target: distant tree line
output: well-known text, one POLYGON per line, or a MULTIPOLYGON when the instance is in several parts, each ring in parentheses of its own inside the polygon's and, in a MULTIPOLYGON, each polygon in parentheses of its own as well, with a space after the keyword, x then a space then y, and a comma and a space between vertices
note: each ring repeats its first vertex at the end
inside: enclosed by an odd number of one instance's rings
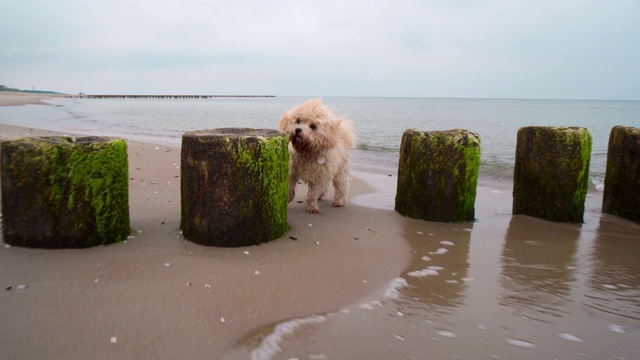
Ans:
POLYGON ((11 88, 8 87, 4 85, 0 85, 0 91, 10 91, 17 92, 21 91, 19 89, 11 88))
POLYGON ((14 88, 11 88, 0 84, 0 91, 17 92, 31 93, 42 94, 61 94, 61 93, 53 91, 35 90, 22 90, 14 88))

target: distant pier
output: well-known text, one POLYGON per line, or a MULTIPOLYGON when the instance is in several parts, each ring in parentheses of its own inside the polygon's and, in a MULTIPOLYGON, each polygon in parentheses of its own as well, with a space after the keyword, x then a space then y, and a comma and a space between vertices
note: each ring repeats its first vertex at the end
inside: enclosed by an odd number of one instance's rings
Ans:
POLYGON ((123 94, 117 95, 113 94, 109 95, 105 94, 82 94, 80 95, 63 95, 64 98, 83 99, 201 99, 224 98, 271 98, 276 96, 274 95, 127 95, 123 94))

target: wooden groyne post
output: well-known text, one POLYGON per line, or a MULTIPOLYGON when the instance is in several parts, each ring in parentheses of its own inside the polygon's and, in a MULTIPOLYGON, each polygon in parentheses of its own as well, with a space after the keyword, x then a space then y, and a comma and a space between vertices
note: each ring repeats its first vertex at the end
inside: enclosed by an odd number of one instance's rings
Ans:
POLYGON ((403 216, 431 221, 448 222, 473 221, 475 213, 475 202, 480 160, 480 138, 478 134, 462 129, 443 131, 420 131, 411 129, 404 132, 401 143, 395 210, 403 216))
POLYGON ((3 141, 0 146, 1 156, 1 173, 3 228, 4 241, 8 244, 36 248, 81 248, 112 243, 126 239, 130 232, 128 193, 128 169, 127 144, 123 139, 106 137, 81 137, 76 139, 65 137, 32 137, 3 141))
POLYGON ((584 204, 588 188, 589 165, 592 146, 592 140, 590 132, 586 128, 578 127, 544 127, 533 126, 519 128, 517 137, 514 177, 513 202, 513 214, 522 214, 552 221, 582 223, 584 216, 584 204))
POLYGON ((603 200, 603 212, 611 214, 640 223, 640 128, 627 127, 621 126, 615 126, 610 133, 608 148, 603 200))
POLYGON ((278 238, 288 230, 287 219, 288 195, 288 139, 285 133, 275 130, 228 128, 187 132, 182 136, 181 170, 181 228, 186 239, 204 245, 227 247, 234 247, 254 245, 278 238))

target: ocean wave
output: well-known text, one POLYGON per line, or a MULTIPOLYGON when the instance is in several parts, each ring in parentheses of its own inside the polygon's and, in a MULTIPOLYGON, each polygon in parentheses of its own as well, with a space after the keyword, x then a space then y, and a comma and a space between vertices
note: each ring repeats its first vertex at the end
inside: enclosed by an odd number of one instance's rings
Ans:
POLYGON ((285 336, 293 334, 300 327, 306 325, 312 325, 322 323, 326 321, 326 316, 311 316, 309 317, 290 320, 279 324, 274 328, 273 332, 263 339, 260 345, 251 352, 251 360, 262 360, 271 359, 282 350, 280 344, 285 336))
POLYGON ((399 152, 399 146, 381 145, 376 145, 359 142, 356 146, 357 149, 366 151, 385 152, 399 152))

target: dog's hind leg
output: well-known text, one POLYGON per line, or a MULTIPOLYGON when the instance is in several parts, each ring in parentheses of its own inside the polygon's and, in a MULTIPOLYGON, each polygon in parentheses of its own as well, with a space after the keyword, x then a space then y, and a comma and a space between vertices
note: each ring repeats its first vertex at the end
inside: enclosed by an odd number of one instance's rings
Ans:
POLYGON ((333 184, 335 189, 335 193, 334 198, 332 205, 334 207, 341 207, 346 204, 347 196, 348 191, 350 183, 350 178, 347 169, 341 169, 338 173, 333 180, 333 184))
POLYGON ((320 200, 325 196, 327 191, 328 191, 328 185, 321 193, 318 198, 318 200, 320 200))

